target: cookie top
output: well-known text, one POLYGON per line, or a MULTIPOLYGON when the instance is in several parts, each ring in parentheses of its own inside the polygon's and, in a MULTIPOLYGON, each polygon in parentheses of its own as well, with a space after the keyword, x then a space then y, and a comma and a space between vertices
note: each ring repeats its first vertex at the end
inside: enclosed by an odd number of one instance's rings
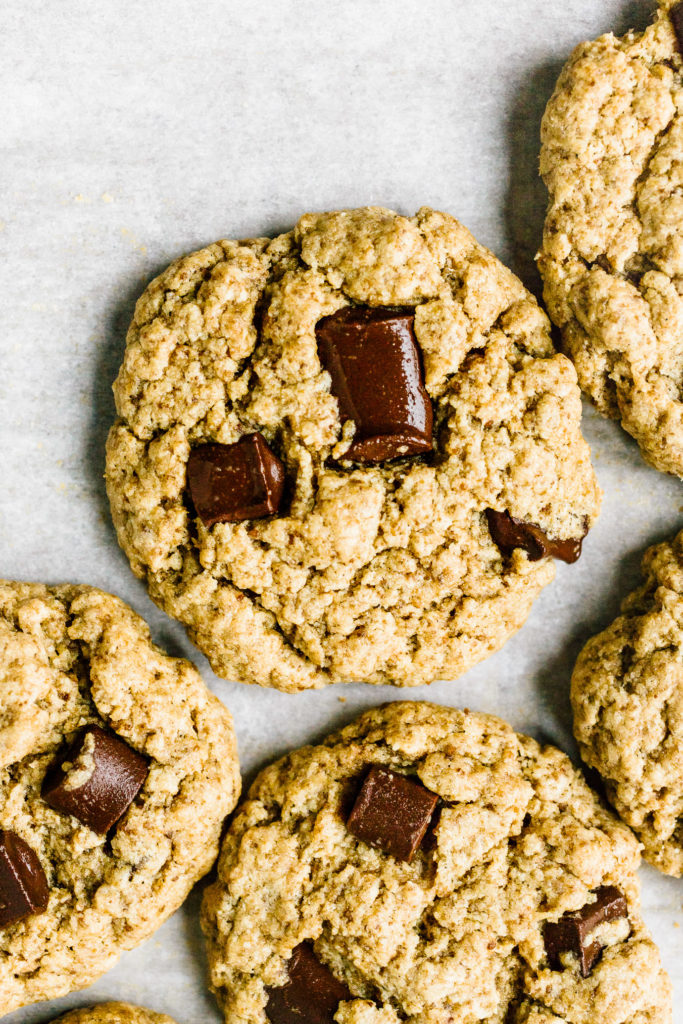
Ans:
POLYGON ((662 871, 677 876, 683 875, 683 683, 683 531, 670 543, 659 544, 646 551, 642 565, 645 582, 623 601, 622 614, 604 631, 590 640, 580 654, 573 674, 571 691, 574 714, 574 730, 584 760, 602 775, 609 798, 622 818, 631 826, 643 844, 645 858, 662 871))
POLYGON ((292 232, 273 239, 218 243, 177 261, 151 284, 138 302, 115 392, 119 418, 107 442, 107 485, 119 541, 156 602, 182 622, 219 675, 292 691, 352 680, 408 685, 455 677, 495 650, 522 624, 536 595, 554 574, 549 551, 571 560, 599 509, 599 493, 580 428, 580 396, 572 363, 552 349, 547 318, 517 278, 450 216, 424 208, 411 220, 379 207, 303 216, 292 232), (486 510, 499 514, 495 543, 486 510))
POLYGON ((121 953, 142 941, 182 903, 193 884, 209 870, 216 856, 223 821, 237 801, 240 779, 231 715, 207 690, 195 668, 183 659, 168 657, 151 642, 147 625, 119 599, 87 586, 44 586, 0 581, 0 953, 0 985, 3 1012, 86 986, 115 963, 121 953))
POLYGON ((641 34, 631 32, 622 38, 607 35, 577 47, 562 73, 542 121, 541 172, 549 191, 549 204, 539 265, 545 283, 544 296, 552 319, 561 329, 564 348, 576 365, 580 384, 603 414, 620 419, 624 428, 636 439, 647 462, 661 470, 683 476, 683 405, 680 394, 683 371, 683 196, 683 163, 679 158, 683 143, 683 61, 670 13, 683 33, 683 11, 669 1, 661 2, 654 23, 641 34))
POLYGON ((639 915, 638 844, 630 831, 604 808, 563 753, 517 734, 497 718, 422 703, 400 702, 369 711, 319 746, 300 749, 261 772, 233 818, 222 847, 217 880, 205 893, 202 915, 213 987, 228 1024, 279 1024, 293 1020, 343 1024, 396 1024, 404 1020, 424 1022, 479 1021, 589 1024, 670 1021, 670 988, 656 949, 639 915), (322 1014, 318 994, 306 1010, 307 992, 321 993, 328 1000, 322 1014), (576 938, 581 961, 568 949, 576 938))
POLYGON ((89 1007, 73 1010, 58 1018, 53 1024, 176 1024, 170 1017, 143 1008, 120 1002, 110 1002, 89 1007))

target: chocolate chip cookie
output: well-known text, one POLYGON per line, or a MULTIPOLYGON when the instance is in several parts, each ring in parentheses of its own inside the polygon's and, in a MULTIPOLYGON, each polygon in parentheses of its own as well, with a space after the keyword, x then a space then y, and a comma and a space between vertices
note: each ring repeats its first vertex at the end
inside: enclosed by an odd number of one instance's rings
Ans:
POLYGON ((139 1007, 118 1002, 110 1002, 89 1007, 74 1010, 58 1018, 53 1024, 176 1024, 170 1017, 139 1007))
POLYGON ((271 240, 223 241, 178 260, 148 287, 137 305, 115 391, 119 419, 109 433, 106 484, 120 543, 157 604, 181 621, 219 675, 295 692, 343 680, 415 685, 458 675, 500 647, 524 621, 536 596, 554 575, 553 557, 573 562, 599 508, 599 492, 580 430, 581 405, 574 368, 551 344, 547 318, 520 282, 452 217, 426 209, 409 219, 379 207, 302 216, 294 231, 271 240))
POLYGON ((564 350, 574 360, 580 384, 604 415, 618 419, 639 444, 644 458, 659 470, 683 476, 683 202, 683 56, 683 4, 661 0, 654 22, 642 34, 630 32, 621 39, 610 34, 577 47, 561 75, 543 118, 541 172, 549 191, 549 204, 539 265, 545 283, 544 296, 552 319, 561 329, 564 350))
POLYGON ((209 870, 216 856, 223 821, 238 799, 240 779, 231 715, 208 691, 194 667, 185 660, 168 657, 151 642, 146 624, 119 599, 87 586, 45 586, 0 581, 0 1009, 5 1013, 30 1002, 52 998, 87 985, 113 965, 122 952, 140 943, 180 906, 193 884, 209 870))
POLYGON ((206 890, 202 915, 214 992, 229 1024, 382 1024, 480 1021, 589 1024, 601 1021, 658 1024, 671 1020, 670 984, 639 912, 638 845, 632 833, 602 805, 564 754, 518 734, 497 718, 421 703, 399 702, 368 712, 318 746, 300 749, 261 772, 235 814, 222 846, 217 881, 206 890))
POLYGON ((648 861, 668 874, 683 876, 683 531, 671 542, 650 547, 643 558, 644 583, 623 602, 621 615, 604 631, 590 640, 581 653, 572 676, 572 701, 574 712, 574 730, 584 760, 602 775, 608 795, 616 810, 638 835, 648 861))

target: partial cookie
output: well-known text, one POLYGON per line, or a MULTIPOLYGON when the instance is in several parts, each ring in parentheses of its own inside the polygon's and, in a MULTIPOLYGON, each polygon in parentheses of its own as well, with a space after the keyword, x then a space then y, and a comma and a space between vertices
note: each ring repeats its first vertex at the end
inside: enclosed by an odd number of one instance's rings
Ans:
POLYGON ((561 329, 564 349, 576 365, 580 384, 603 414, 618 419, 639 444, 644 458, 658 469, 683 476, 683 193, 683 60, 683 6, 661 0, 654 23, 641 34, 631 32, 619 39, 610 34, 577 47, 561 75, 542 122, 541 172, 550 194, 539 266, 545 282, 544 297, 552 319, 561 329))
POLYGON ((147 625, 119 599, 87 586, 45 586, 0 581, 0 989, 4 1013, 31 1002, 57 997, 87 985, 113 965, 121 953, 141 942, 181 905, 193 884, 208 871, 216 858, 222 825, 239 796, 240 776, 231 715, 206 688, 195 668, 183 659, 168 657, 151 642, 147 625))
POLYGON ((173 1020, 168 1016, 151 1011, 144 1008, 118 1002, 109 1002, 90 1007, 78 1009, 67 1013, 56 1020, 52 1024, 176 1024, 173 1020))
POLYGON ((493 652, 523 623, 537 594, 553 577, 552 555, 572 562, 599 510, 599 492, 580 430, 581 406, 574 368, 550 343, 548 319, 519 281, 453 218, 424 208, 411 220, 379 207, 303 216, 294 231, 273 240, 223 241, 179 260, 149 286, 137 305, 115 391, 119 419, 110 432, 107 450, 107 486, 119 541, 156 602, 183 624, 220 676, 293 691, 353 680, 413 685, 456 676, 493 652))
POLYGON ((591 639, 580 654, 572 678, 572 702, 574 710, 574 730, 584 760, 602 775, 610 801, 643 842, 645 859, 666 873, 683 876, 683 531, 672 542, 654 546, 645 553, 642 567, 646 582, 623 601, 622 614, 606 630, 591 639))
POLYGON ((222 847, 217 881, 205 892, 202 919, 207 940, 212 986, 229 1024, 373 1024, 473 1022, 657 1024, 671 1020, 670 984, 640 914, 637 869, 640 857, 636 839, 597 799, 563 753, 519 735, 497 718, 407 701, 371 710, 319 746, 300 749, 260 773, 234 817, 222 847))

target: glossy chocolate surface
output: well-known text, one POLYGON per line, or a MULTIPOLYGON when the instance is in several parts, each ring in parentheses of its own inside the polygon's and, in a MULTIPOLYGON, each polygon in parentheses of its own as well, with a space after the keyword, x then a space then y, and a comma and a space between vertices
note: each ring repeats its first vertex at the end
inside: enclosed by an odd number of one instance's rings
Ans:
POLYGON ((292 951, 288 966, 288 980, 284 986, 268 989, 268 1001, 266 1005, 266 1015, 272 1024, 332 1024, 340 1001, 352 999, 349 989, 333 975, 316 957, 309 943, 302 943, 292 951))
POLYGON ((265 517, 279 511, 285 480, 284 467, 280 459, 271 451, 262 435, 257 432, 243 436, 234 444, 227 445, 211 443, 201 445, 191 451, 187 469, 188 488, 195 509, 205 526, 210 527, 219 522, 235 522, 265 517))
POLYGON ((597 900, 577 911, 565 913, 557 923, 547 922, 544 929, 544 941, 549 963, 555 969, 562 969, 561 955, 565 953, 572 953, 577 957, 580 971, 583 977, 587 977, 602 953, 602 945, 590 937, 599 925, 622 917, 626 917, 628 913, 627 902, 620 890, 614 886, 603 886, 594 891, 597 900))
POLYGON ((503 512, 487 509, 486 514, 489 527, 492 538, 503 554, 510 554, 516 547, 526 550, 530 561, 537 561, 544 557, 551 556, 568 563, 576 562, 580 556, 583 537, 576 539, 550 539, 538 526, 513 517, 507 511, 503 512))
POLYGON ((347 821, 347 827, 355 836, 372 846, 378 847, 400 860, 411 862, 425 835, 438 801, 438 796, 427 789, 417 780, 382 766, 374 766, 368 773, 347 821))
POLYGON ((43 785, 43 797, 50 806, 61 813, 72 815, 94 832, 105 835, 124 814, 139 792, 147 778, 148 768, 146 760, 118 737, 96 726, 88 726, 57 765, 50 768, 43 785), (65 767, 76 764, 76 772, 65 771, 65 767))
POLYGON ((46 876, 37 854, 26 841, 12 831, 0 830, 0 927, 7 927, 28 917, 42 912, 48 907, 49 893, 46 876))
POLYGON ((333 394, 337 397, 341 421, 353 420, 356 428, 353 441, 342 458, 354 461, 375 463, 406 456, 426 453, 432 450, 433 413, 430 399, 424 385, 421 355, 413 330, 414 312, 391 308, 347 307, 319 321, 315 329, 321 365, 330 373, 333 394))

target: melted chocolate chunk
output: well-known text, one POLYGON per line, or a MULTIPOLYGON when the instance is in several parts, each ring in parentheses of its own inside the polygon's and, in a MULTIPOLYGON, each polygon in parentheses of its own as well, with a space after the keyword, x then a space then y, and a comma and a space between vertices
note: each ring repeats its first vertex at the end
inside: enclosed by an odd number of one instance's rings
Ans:
POLYGON ((146 760, 116 736, 96 726, 88 726, 67 752, 62 761, 51 768, 44 781, 42 793, 48 805, 61 813, 72 815, 94 832, 105 835, 125 813, 141 789, 147 777, 148 767, 146 760))
POLYGON ((622 917, 626 917, 628 913, 627 902, 620 890, 613 886, 600 886, 594 893, 596 900, 577 911, 565 913, 557 923, 547 922, 544 928, 544 942, 550 966, 554 969, 562 969, 561 955, 565 953, 574 953, 578 959, 581 975, 587 978, 602 952, 602 947, 598 941, 591 941, 591 934, 599 925, 622 917))
POLYGON ((583 537, 576 539, 550 539, 538 526, 513 517, 506 511, 500 512, 487 508, 486 513, 489 528, 492 538, 503 554, 510 554, 515 547, 526 550, 530 561, 537 561, 546 556, 554 557, 568 563, 576 562, 580 556, 583 537))
POLYGON ((683 53, 683 2, 681 2, 672 7, 669 13, 676 37, 679 52, 683 53))
POLYGON ((288 965, 288 981, 281 987, 269 988, 266 1015, 272 1024, 332 1024, 339 1002, 353 998, 346 985, 336 979, 328 969, 318 961, 309 943, 302 943, 293 950, 288 965))
POLYGON ((413 779, 387 768, 375 766, 369 772, 362 786, 347 822, 348 829, 358 838, 372 846, 378 847, 400 860, 410 862, 423 840, 438 801, 438 796, 413 779))
POLYGON ((265 517, 278 512, 281 503, 285 479, 284 464, 271 451, 262 435, 257 432, 243 436, 234 444, 226 445, 214 443, 203 444, 191 451, 187 468, 187 478, 191 498, 197 513, 207 528, 219 522, 235 522, 265 517))
POLYGON ((390 308, 348 307, 320 320, 316 327, 318 353, 322 366, 330 373, 332 392, 338 400, 341 421, 353 420, 356 428, 351 445, 341 458, 372 463, 431 451, 433 415, 431 403, 424 385, 420 351, 413 331, 414 312, 390 308))
POLYGON ((48 905, 49 893, 46 876, 37 854, 20 836, 10 831, 0 830, 0 927, 7 927, 30 916, 45 911, 48 905))

